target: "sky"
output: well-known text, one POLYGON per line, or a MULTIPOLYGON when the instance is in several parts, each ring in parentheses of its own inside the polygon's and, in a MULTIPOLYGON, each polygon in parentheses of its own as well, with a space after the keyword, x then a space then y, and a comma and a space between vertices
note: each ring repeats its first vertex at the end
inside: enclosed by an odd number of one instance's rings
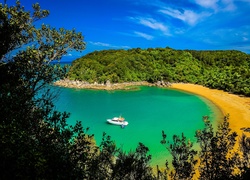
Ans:
MULTIPOLYGON (((78 32, 82 32, 86 44, 86 48, 82 53, 74 52, 70 52, 67 56, 68 59, 75 59, 86 54, 97 50, 112 49, 123 49, 140 48, 144 49, 151 48, 162 48, 169 47, 174 49, 211 50, 238 50, 250 54, 250 0, 20 0, 25 9, 30 10, 32 4, 38 2, 42 9, 46 9, 50 11, 49 17, 42 19, 39 23, 49 24, 52 27, 58 28, 62 27, 69 30, 74 29, 78 32)), ((7 4, 13 4, 16 0, 7 0, 7 4)), ((0 0, 1 4, 5 0, 0 0)))

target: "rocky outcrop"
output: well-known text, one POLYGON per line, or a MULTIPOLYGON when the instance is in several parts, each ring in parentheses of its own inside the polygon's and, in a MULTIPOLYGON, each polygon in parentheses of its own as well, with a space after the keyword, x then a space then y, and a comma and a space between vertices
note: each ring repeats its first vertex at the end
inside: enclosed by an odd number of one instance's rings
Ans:
POLYGON ((156 86, 161 87, 170 87, 171 85, 171 83, 169 82, 161 81, 157 81, 156 86))
POLYGON ((96 82, 94 83, 90 83, 82 81, 74 80, 65 79, 54 82, 54 85, 59 86, 71 88, 88 89, 93 89, 112 90, 117 90, 122 89, 126 90, 127 89, 132 89, 136 87, 134 86, 154 86, 165 87, 169 87, 171 84, 167 82, 161 81, 158 82, 154 84, 146 82, 147 81, 136 82, 132 82, 116 83, 112 83, 109 81, 108 81, 104 84, 105 83, 100 84, 96 82))

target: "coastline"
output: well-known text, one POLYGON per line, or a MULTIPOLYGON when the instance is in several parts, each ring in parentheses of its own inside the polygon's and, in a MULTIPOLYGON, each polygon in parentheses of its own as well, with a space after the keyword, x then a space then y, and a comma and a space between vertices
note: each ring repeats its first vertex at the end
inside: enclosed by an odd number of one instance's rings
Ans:
POLYGON ((248 97, 243 97, 220 90, 212 89, 199 85, 191 84, 177 83, 171 84, 171 88, 188 92, 196 94, 205 98, 211 101, 212 102, 222 111, 223 115, 225 115, 229 114, 229 122, 230 128, 234 131, 240 136, 241 136, 243 132, 244 132, 242 128, 246 128, 250 127, 250 98, 248 97))
POLYGON ((192 93, 200 96, 210 101, 219 108, 223 115, 229 114, 229 118, 230 128, 234 131, 240 136, 244 133, 243 128, 250 128, 250 97, 243 97, 220 90, 210 89, 201 85, 192 84, 186 83, 174 83, 172 84, 164 82, 158 82, 154 84, 145 81, 139 82, 134 82, 116 83, 112 84, 108 82, 104 84, 93 83, 93 84, 85 82, 79 81, 73 81, 67 79, 55 81, 54 85, 64 87, 71 88, 84 89, 107 90, 129 90, 134 89, 138 86, 150 86, 167 87, 173 89, 180 90, 192 93))
POLYGON ((126 90, 135 89, 136 86, 151 86, 166 87, 170 87, 171 84, 167 82, 160 81, 156 83, 153 84, 145 81, 135 82, 114 83, 110 83, 108 80, 105 84, 91 83, 81 81, 77 81, 66 79, 62 79, 64 80, 59 80, 54 83, 54 85, 63 87, 81 89, 86 89, 105 90, 126 90))
POLYGON ((76 81, 67 79, 63 79, 55 82, 54 85, 64 87, 70 88, 83 89, 87 89, 104 90, 127 90, 131 89, 131 86, 138 86, 142 85, 149 86, 150 84, 151 83, 145 82, 140 82, 122 83, 116 83, 112 84, 108 82, 108 83, 105 84, 91 83, 79 81, 76 81))

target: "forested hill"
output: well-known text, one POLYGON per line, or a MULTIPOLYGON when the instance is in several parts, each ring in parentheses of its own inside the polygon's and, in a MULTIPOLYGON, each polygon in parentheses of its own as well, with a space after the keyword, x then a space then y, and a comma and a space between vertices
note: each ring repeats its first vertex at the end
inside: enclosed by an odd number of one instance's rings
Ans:
POLYGON ((83 81, 104 83, 108 80, 112 82, 120 82, 143 81, 154 82, 158 81, 179 82, 199 84, 212 88, 221 89, 232 93, 250 96, 250 55, 244 53, 239 51, 231 50, 206 51, 186 50, 176 50, 169 48, 154 48, 145 49, 135 48, 137 49, 121 50, 110 50, 96 51, 86 55, 74 61, 68 74, 68 77, 72 80, 81 80, 83 81))

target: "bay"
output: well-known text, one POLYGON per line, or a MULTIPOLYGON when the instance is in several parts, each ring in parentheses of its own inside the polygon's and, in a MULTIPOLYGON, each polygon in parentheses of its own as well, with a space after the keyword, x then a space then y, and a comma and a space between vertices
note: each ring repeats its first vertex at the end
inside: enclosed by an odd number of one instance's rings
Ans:
POLYGON ((89 134, 94 134, 96 142, 99 146, 104 132, 111 136, 112 140, 116 141, 116 145, 126 151, 135 151, 139 141, 149 148, 149 152, 152 156, 152 160, 151 164, 154 166, 158 165, 163 168, 166 160, 170 158, 169 152, 160 142, 162 139, 162 130, 167 134, 167 139, 171 142, 173 134, 180 135, 184 133, 187 138, 195 142, 194 134, 197 129, 202 129, 203 125, 202 116, 208 115, 213 122, 220 116, 220 111, 214 104, 203 98, 183 91, 164 88, 140 86, 138 90, 119 90, 113 91, 97 90, 75 89, 54 87, 60 90, 60 96, 56 99, 55 103, 57 110, 70 112, 71 116, 68 120, 69 124, 74 125, 76 121, 81 121, 85 128, 90 127, 89 134), (107 124, 106 119, 122 115, 130 124, 124 128, 118 126, 107 124))

